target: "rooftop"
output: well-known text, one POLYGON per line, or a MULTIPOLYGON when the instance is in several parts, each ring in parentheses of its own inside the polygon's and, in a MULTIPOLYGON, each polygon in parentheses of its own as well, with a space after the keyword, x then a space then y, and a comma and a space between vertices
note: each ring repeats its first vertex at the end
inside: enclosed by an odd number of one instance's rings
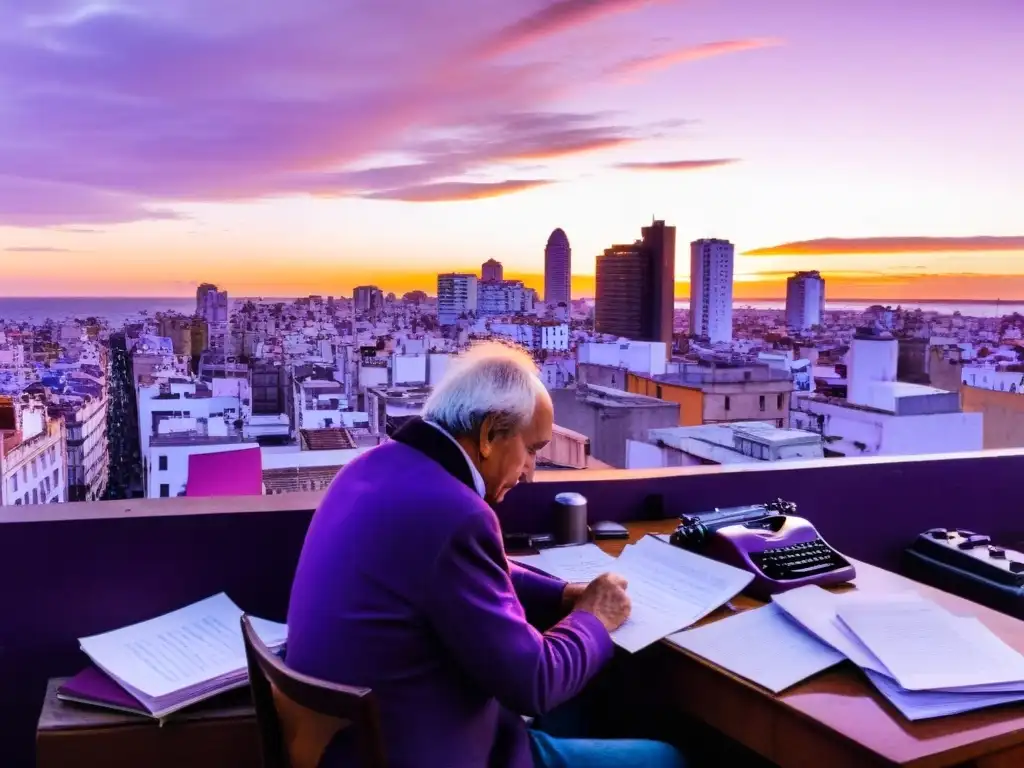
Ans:
POLYGON ((657 398, 593 384, 583 384, 577 386, 577 397, 591 404, 612 408, 660 408, 669 407, 678 409, 678 403, 669 402, 657 398))

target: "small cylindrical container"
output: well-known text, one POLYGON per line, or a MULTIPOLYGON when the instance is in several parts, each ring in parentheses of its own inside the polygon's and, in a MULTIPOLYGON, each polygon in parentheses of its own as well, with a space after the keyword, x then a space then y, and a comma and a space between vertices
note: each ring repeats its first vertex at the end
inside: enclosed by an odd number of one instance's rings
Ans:
POLYGON ((565 492, 555 495, 555 510, 554 531, 556 545, 575 545, 587 543, 589 537, 587 513, 587 500, 583 495, 573 492, 565 492))

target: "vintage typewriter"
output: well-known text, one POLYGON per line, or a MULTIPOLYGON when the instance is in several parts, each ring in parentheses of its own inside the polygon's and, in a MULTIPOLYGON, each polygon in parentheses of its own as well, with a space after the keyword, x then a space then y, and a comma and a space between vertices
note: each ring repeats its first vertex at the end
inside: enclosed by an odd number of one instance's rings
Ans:
POLYGON ((669 543, 755 573, 755 579, 746 591, 755 596, 764 597, 808 584, 828 586, 850 581, 855 577, 854 565, 826 543, 809 521, 795 516, 796 505, 782 499, 765 504, 719 509, 697 514, 681 516, 679 525, 669 538, 669 543))

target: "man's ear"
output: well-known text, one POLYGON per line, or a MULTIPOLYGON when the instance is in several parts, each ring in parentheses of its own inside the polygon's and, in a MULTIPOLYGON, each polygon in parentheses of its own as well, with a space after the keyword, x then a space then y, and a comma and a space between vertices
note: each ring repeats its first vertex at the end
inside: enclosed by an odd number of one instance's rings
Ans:
POLYGON ((479 451, 481 459, 488 459, 493 449, 494 437, 494 420, 493 416, 486 416, 481 426, 478 438, 479 442, 479 451))

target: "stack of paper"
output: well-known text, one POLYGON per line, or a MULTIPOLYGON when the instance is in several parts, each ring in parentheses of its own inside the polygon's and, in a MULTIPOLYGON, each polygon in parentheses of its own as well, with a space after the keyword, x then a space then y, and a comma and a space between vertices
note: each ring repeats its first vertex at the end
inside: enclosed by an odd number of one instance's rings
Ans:
POLYGON ((914 593, 880 596, 864 593, 832 594, 814 585, 773 596, 773 603, 812 634, 860 667, 882 695, 910 721, 960 713, 1000 704, 1024 701, 1024 658, 995 635, 977 619, 957 617, 914 593))
POLYGON ((704 658, 720 667, 749 680, 777 694, 846 660, 843 655, 803 629, 789 618, 777 605, 769 604, 759 608, 745 611, 701 627, 670 635, 669 641, 704 658))
MULTIPOLYGON (((154 717, 161 718, 190 705, 246 684, 248 680, 247 666, 240 624, 243 611, 222 593, 168 614, 114 631, 80 639, 81 648, 99 668, 128 692, 154 717)), ((252 617, 253 628, 269 648, 280 648, 287 640, 287 626, 252 617)))
POLYGON ((700 620, 743 590, 754 577, 751 573, 664 543, 653 537, 644 537, 635 544, 628 545, 617 559, 609 556, 593 544, 544 550, 538 555, 511 558, 567 581, 587 582, 604 573, 612 572, 624 577, 628 581, 627 591, 632 603, 631 616, 621 627, 612 633, 613 642, 632 653, 700 620))

